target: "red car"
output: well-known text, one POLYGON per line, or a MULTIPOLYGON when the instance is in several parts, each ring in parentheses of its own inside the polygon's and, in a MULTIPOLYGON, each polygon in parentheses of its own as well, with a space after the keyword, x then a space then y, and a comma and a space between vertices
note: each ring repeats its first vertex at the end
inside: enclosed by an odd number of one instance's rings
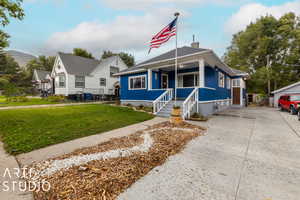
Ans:
POLYGON ((300 94, 287 94, 282 96, 281 96, 278 102, 279 109, 280 108, 283 112, 283 110, 287 110, 288 111, 293 115, 297 114, 300 107, 300 94))

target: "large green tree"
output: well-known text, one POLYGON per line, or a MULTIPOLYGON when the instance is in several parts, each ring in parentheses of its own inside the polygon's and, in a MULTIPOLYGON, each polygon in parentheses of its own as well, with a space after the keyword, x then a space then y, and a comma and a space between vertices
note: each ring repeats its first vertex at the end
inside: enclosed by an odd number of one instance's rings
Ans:
POLYGON ((248 82, 248 88, 250 92, 255 92, 268 93, 268 82, 271 85, 270 90, 274 90, 294 82, 299 81, 300 75, 300 19, 293 13, 287 13, 287 14, 278 19, 277 19, 272 16, 266 16, 262 17, 255 22, 248 25, 246 29, 234 35, 231 44, 224 56, 224 60, 230 67, 242 70, 247 72, 251 75, 251 79, 248 82))
POLYGON ((118 53, 112 53, 114 52, 107 50, 109 51, 104 51, 101 57, 103 59, 107 58, 112 56, 119 55, 120 57, 123 61, 128 67, 131 67, 135 65, 135 61, 134 57, 130 54, 124 52, 118 53))
POLYGON ((86 50, 84 49, 78 48, 74 48, 73 50, 73 54, 77 56, 81 56, 82 57, 94 59, 93 55, 86 50))
MULTIPOLYGON (((22 8, 21 7, 22 0, 0 0, 0 28, 3 27, 4 27, 9 24, 10 20, 10 18, 15 18, 21 20, 22 20, 24 16, 24 12, 22 8)), ((9 35, 4 32, 4 31, 0 29, 0 50, 8 46, 8 41, 9 35)))
POLYGON ((27 70, 31 72, 32 73, 34 69, 49 71, 53 71, 52 70, 55 60, 55 56, 48 56, 50 57, 43 56, 39 56, 39 57, 28 62, 26 66, 27 70))

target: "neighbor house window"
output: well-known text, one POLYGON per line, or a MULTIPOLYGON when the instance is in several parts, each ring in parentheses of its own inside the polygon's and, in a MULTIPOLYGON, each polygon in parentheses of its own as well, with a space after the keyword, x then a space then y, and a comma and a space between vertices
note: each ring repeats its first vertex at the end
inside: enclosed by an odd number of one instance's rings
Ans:
POLYGON ((144 75, 141 76, 129 77, 129 89, 146 89, 146 76, 144 75))
POLYGON ((115 67, 111 66, 110 69, 110 75, 112 78, 113 74, 114 74, 119 72, 119 68, 117 67, 115 67))
POLYGON ((65 76, 61 75, 59 77, 59 83, 58 87, 63 88, 66 86, 65 81, 66 83, 65 76))
POLYGON ((219 87, 223 87, 224 89, 225 83, 225 77, 223 73, 219 72, 218 74, 219 78, 218 83, 219 83, 219 87))
POLYGON ((197 74, 193 73, 195 74, 179 74, 178 77, 178 87, 195 87, 199 86, 199 76, 198 72, 197 74))
POLYGON ((240 79, 233 79, 233 87, 240 87, 240 79))
POLYGON ((100 78, 100 86, 106 86, 106 78, 100 78))
POLYGON ((231 87, 231 81, 230 77, 227 77, 226 79, 227 81, 226 86, 227 84, 227 89, 230 89, 231 87))
POLYGON ((75 88, 84 88, 85 86, 85 77, 83 76, 75 76, 75 88))

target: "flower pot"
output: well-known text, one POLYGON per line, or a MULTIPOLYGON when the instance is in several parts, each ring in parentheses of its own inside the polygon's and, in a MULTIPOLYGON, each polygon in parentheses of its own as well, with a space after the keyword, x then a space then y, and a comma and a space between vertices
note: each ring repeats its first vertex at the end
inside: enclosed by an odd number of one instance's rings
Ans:
POLYGON ((181 113, 181 109, 179 108, 173 108, 171 115, 171 120, 170 118, 171 123, 178 124, 182 123, 183 119, 182 121, 181 113))

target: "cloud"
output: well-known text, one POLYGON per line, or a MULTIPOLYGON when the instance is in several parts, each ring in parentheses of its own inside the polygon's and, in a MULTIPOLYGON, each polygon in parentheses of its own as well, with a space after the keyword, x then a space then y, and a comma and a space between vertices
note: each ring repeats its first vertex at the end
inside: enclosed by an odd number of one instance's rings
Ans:
MULTIPOLYGON (((64 32, 57 32, 52 35, 46 43, 46 50, 52 52, 62 51, 69 52, 76 47, 85 48, 92 52, 97 56, 104 50, 121 51, 145 51, 148 47, 148 43, 152 36, 173 19, 169 13, 174 13, 175 10, 167 8, 169 9, 158 9, 154 12, 139 16, 119 16, 109 23, 103 23, 98 21, 90 22, 82 22, 72 29, 64 32)), ((189 14, 181 10, 182 16, 186 16, 189 14)))
POLYGON ((272 15, 277 18, 279 18, 285 14, 289 12, 293 12, 299 15, 300 13, 300 2, 299 0, 291 2, 285 3, 281 5, 273 6, 268 7, 258 3, 253 3, 242 6, 237 13, 233 14, 230 18, 225 24, 225 32, 228 33, 233 34, 246 28, 246 26, 252 22, 255 22, 259 17, 268 15, 272 15))
POLYGON ((164 6, 185 7, 191 7, 195 5, 196 4, 204 4, 208 3, 212 4, 225 5, 236 4, 241 2, 245 2, 247 0, 122 0, 120 3, 120 0, 99 0, 99 1, 112 8, 117 9, 140 10, 146 10, 152 7, 164 6))

